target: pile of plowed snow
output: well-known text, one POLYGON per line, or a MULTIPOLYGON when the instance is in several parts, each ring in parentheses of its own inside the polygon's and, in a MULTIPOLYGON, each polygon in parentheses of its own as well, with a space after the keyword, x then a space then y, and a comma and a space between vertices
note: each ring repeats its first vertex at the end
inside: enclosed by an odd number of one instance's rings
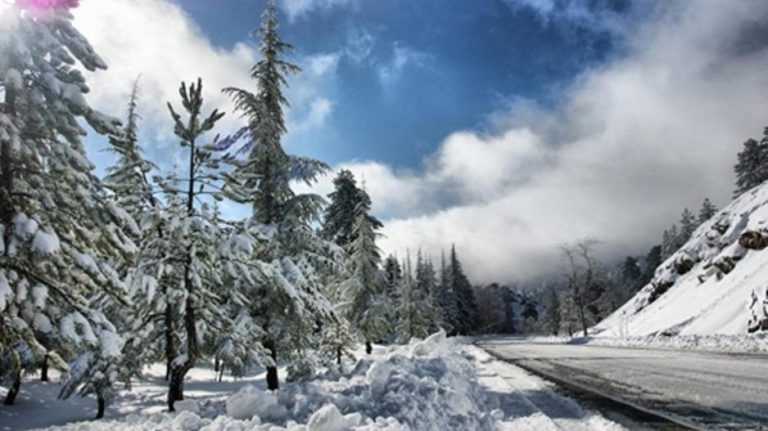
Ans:
POLYGON ((744 334, 768 328, 766 293, 768 286, 768 250, 763 250, 768 244, 768 184, 764 184, 742 195, 697 229, 690 240, 658 268, 651 283, 643 288, 634 298, 592 329, 590 335, 615 337, 666 335, 744 334))
POLYGON ((119 420, 82 423, 48 429, 89 431, 109 429, 113 431, 130 430, 242 431, 246 430, 335 431, 358 430, 451 430, 455 429, 494 430, 495 421, 487 406, 487 394, 478 382, 474 360, 458 341, 446 338, 443 331, 423 340, 416 340, 408 345, 374 349, 374 353, 359 360, 348 371, 326 370, 311 380, 284 384, 279 391, 271 392, 252 386, 244 387, 223 402, 205 402, 186 401, 177 403, 178 414, 131 415, 119 420))

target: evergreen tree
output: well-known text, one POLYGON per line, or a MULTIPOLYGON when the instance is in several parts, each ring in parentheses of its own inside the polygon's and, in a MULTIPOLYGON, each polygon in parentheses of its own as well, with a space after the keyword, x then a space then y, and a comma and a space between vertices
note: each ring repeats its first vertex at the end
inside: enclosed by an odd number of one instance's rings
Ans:
POLYGON ((457 334, 464 335, 469 335, 477 328, 478 324, 477 306, 474 299, 472 286, 467 277, 464 273, 456 252, 455 246, 452 245, 449 265, 451 289, 455 296, 458 317, 455 329, 457 334))
POLYGON ((384 289, 383 280, 379 271, 380 251, 376 244, 377 233, 369 215, 370 207, 370 199, 364 190, 358 190, 359 200, 354 212, 355 224, 352 233, 353 239, 349 246, 351 277, 346 284, 346 295, 350 301, 349 308, 347 314, 350 322, 359 332, 364 340, 367 354, 372 353, 372 341, 382 339, 388 331, 387 310, 387 300, 384 289))
POLYGON ((446 261, 444 252, 441 256, 441 262, 438 286, 437 303, 441 311, 442 319, 442 326, 448 335, 456 335, 460 325, 460 321, 457 298, 453 289, 452 272, 446 261))
POLYGON ((424 292, 417 288, 413 275, 411 264, 410 255, 408 255, 403 265, 404 273, 401 283, 398 290, 398 306, 397 310, 398 318, 397 331, 400 337, 403 341, 407 341, 412 338, 425 338, 428 334, 428 317, 423 310, 423 304, 426 299, 424 292))
POLYGON ((443 321, 442 310, 437 306, 438 292, 438 284, 435 272, 432 263, 419 252, 417 258, 415 288, 419 293, 419 297, 423 298, 422 309, 422 313, 429 317, 429 324, 427 329, 429 333, 435 332, 443 326, 443 321))
POLYGON ((737 196, 763 183, 768 177, 768 128, 765 128, 763 139, 759 142, 753 139, 749 139, 744 143, 742 151, 738 153, 738 163, 733 167, 737 178, 734 196, 737 196))
POLYGON ((712 204, 708 197, 702 202, 702 206, 699 212, 698 219, 698 223, 701 224, 709 220, 716 214, 718 210, 716 206, 712 204))
POLYGON ((220 328, 224 319, 217 301, 216 291, 221 282, 218 268, 217 239, 220 235, 214 218, 206 206, 199 208, 197 203, 206 192, 205 187, 214 187, 212 182, 218 178, 209 171, 218 167, 218 161, 213 158, 213 146, 202 144, 202 136, 213 129, 216 123, 224 114, 215 110, 206 116, 202 114, 202 83, 199 78, 196 85, 182 84, 179 91, 187 119, 176 112, 169 101, 168 107, 174 122, 174 132, 180 140, 181 147, 187 151, 188 169, 185 187, 166 190, 169 194, 183 196, 184 209, 176 207, 176 228, 168 234, 180 248, 172 255, 178 258, 181 287, 177 295, 183 299, 177 307, 183 320, 177 329, 184 334, 180 344, 180 354, 173 360, 169 386, 168 401, 169 411, 175 411, 175 401, 183 400, 183 384, 187 372, 195 366, 201 354, 199 342, 205 335, 199 332, 205 328, 220 328))
POLYGON ((680 223, 680 228, 679 237, 677 242, 680 247, 686 243, 691 237, 694 232, 698 226, 697 220, 695 216, 686 208, 682 213, 679 223, 680 223))
POLYGON ((111 340, 119 339, 113 325, 92 303, 99 296, 109 296, 126 305, 125 285, 109 263, 129 258, 137 249, 126 232, 136 225, 129 215, 107 197, 102 185, 92 173, 94 167, 87 158, 81 138, 86 133, 80 124, 87 124, 98 134, 116 133, 120 123, 88 107, 83 94, 89 91, 79 67, 92 71, 107 68, 102 60, 73 25, 68 5, 50 6, 43 20, 19 3, 2 11, 3 32, 0 36, 0 92, 3 98, 0 108, 0 262, 0 350, 7 361, 1 384, 11 384, 4 403, 12 405, 20 389, 22 368, 30 356, 37 362, 45 358, 53 367, 63 370, 68 368, 63 356, 92 353, 107 356, 120 355, 111 340))
POLYGON ((562 312, 559 295, 556 289, 551 288, 547 290, 546 317, 546 328, 549 333, 553 335, 558 335, 561 330, 561 314, 562 312))
POLYGON ((643 260, 643 265, 642 274, 638 281, 635 285, 634 290, 636 291, 649 283, 653 279, 656 269, 660 266, 663 261, 662 252, 662 245, 655 245, 648 252, 643 260))
POLYGON ((239 202, 252 205, 253 214, 246 227, 264 240, 254 256, 267 265, 264 270, 270 279, 253 287, 252 297, 261 298, 251 304, 251 315, 260 322, 264 335, 262 343, 269 353, 267 364, 267 383, 270 390, 279 388, 277 365, 278 355, 288 357, 314 344, 312 335, 318 323, 334 319, 333 307, 321 292, 322 268, 337 266, 340 256, 334 253, 332 244, 322 240, 314 233, 311 223, 318 219, 324 199, 314 194, 295 194, 291 188, 292 180, 313 184, 317 174, 328 170, 324 163, 311 159, 287 155, 283 149, 281 140, 286 131, 283 108, 287 103, 281 89, 286 83, 286 75, 299 73, 298 67, 283 60, 282 56, 291 46, 281 40, 278 33, 277 9, 273 1, 269 1, 260 26, 256 32, 261 38, 260 49, 261 58, 251 71, 251 76, 256 82, 256 93, 236 88, 228 88, 224 91, 233 98, 236 108, 248 122, 248 126, 222 142, 219 147, 226 147, 239 138, 248 140, 242 151, 249 152, 244 160, 233 160, 234 170, 227 178, 225 190, 227 195, 239 202))
POLYGON ((621 269, 621 276, 622 280, 625 285, 631 286, 635 285, 637 281, 641 278, 642 272, 638 260, 634 257, 628 255, 625 259, 621 269))
MULTIPOLYGON (((356 209, 368 195, 358 188, 353 174, 347 170, 341 170, 333 181, 335 190, 327 196, 330 202, 325 211, 322 232, 323 237, 343 247, 347 246, 355 240, 355 235, 356 209)), ((368 213, 369 222, 375 230, 383 226, 380 221, 368 213)))

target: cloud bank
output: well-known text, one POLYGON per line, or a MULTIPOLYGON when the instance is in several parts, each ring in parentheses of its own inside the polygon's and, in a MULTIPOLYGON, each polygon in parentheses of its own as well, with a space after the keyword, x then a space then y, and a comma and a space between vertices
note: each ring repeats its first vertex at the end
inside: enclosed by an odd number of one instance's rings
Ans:
MULTIPOLYGON (((472 276, 478 281, 531 279, 558 270, 557 245, 586 237, 600 238, 603 259, 619 259, 625 253, 642 253, 659 240, 660 231, 676 220, 683 207, 696 208, 706 196, 723 205, 729 200, 733 184, 732 165, 744 139, 759 134, 768 123, 768 3, 756 0, 732 2, 661 2, 627 38, 628 53, 623 57, 582 74, 562 96, 563 103, 554 110, 543 110, 529 103, 514 103, 508 111, 491 115, 496 128, 490 132, 460 131, 447 137, 437 152, 424 161, 422 172, 401 172, 375 161, 356 161, 340 165, 364 177, 376 211, 387 219, 381 244, 385 251, 398 253, 419 247, 437 257, 443 247, 456 243, 472 276)), ((539 2, 544 11, 553 2, 539 2)), ((317 190, 328 191, 327 181, 317 190)))

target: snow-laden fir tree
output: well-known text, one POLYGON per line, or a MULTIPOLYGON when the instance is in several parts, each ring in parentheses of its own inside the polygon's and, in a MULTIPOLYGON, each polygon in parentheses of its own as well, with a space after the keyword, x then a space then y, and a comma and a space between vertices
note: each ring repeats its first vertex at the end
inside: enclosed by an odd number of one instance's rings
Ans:
MULTIPOLYGON (((174 301, 168 301, 167 292, 180 281, 168 270, 163 277, 158 277, 157 273, 163 273, 162 256, 171 256, 177 252, 176 245, 167 239, 167 233, 170 211, 166 211, 166 203, 156 195, 150 177, 157 167, 144 157, 138 139, 139 117, 138 113, 139 93, 139 81, 137 77, 130 94, 126 118, 123 128, 109 137, 110 149, 117 157, 115 164, 109 167, 103 181, 117 203, 129 213, 138 224, 138 234, 134 238, 140 250, 137 262, 124 262, 118 270, 126 279, 132 301, 134 312, 130 314, 118 309, 117 315, 123 319, 126 342, 123 361, 124 366, 138 370, 141 365, 163 358, 166 364, 166 380, 170 379, 171 363, 177 355, 174 326, 177 315, 174 309, 174 301)), ((171 200, 177 209, 176 214, 181 214, 181 202, 175 194, 171 200)))
POLYGON ((477 308, 474 299, 472 286, 468 278, 464 272, 456 251, 455 246, 452 246, 449 261, 449 265, 448 269, 450 273, 449 278, 451 286, 451 290, 455 296, 458 319, 454 328, 456 333, 460 335, 469 335, 477 328, 478 322, 477 308))
POLYGON ((437 287, 437 304, 440 308, 442 319, 442 326, 448 335, 456 335, 460 324, 460 320, 457 297, 453 290, 452 271, 446 261, 445 254, 442 252, 441 259, 439 279, 437 287))
POLYGON ((397 313, 398 317, 397 330, 398 335, 401 340, 406 342, 412 338, 425 338, 428 334, 429 318, 424 309, 423 305, 427 299, 424 291, 417 288, 413 275, 411 264, 410 254, 408 253, 403 264, 403 276, 398 290, 397 313))
MULTIPOLYGON (((218 294, 223 284, 219 240, 221 236, 214 214, 206 203, 200 204, 201 198, 214 191, 218 177, 215 172, 220 163, 214 156, 213 142, 205 142, 203 136, 214 128, 216 123, 223 115, 216 110, 207 115, 203 114, 202 82, 198 79, 197 83, 187 85, 182 83, 179 92, 181 98, 184 116, 176 111, 169 101, 168 108, 174 121, 174 131, 185 153, 187 165, 185 182, 168 182, 173 187, 164 191, 169 194, 179 196, 184 205, 181 209, 178 205, 172 206, 168 231, 162 242, 168 241, 177 247, 169 256, 156 256, 174 264, 163 266, 163 270, 173 271, 179 283, 173 289, 169 289, 167 301, 177 302, 175 306, 181 320, 176 327, 179 337, 178 356, 173 360, 169 385, 168 404, 169 411, 174 411, 175 401, 184 399, 183 390, 186 373, 195 366, 202 354, 200 342, 208 332, 222 333, 227 329, 226 316, 223 312, 218 294)), ((155 256, 150 255, 148 264, 155 264, 152 260, 155 256)))
POLYGON ((420 292, 420 296, 424 298, 422 305, 422 312, 429 317, 429 324, 427 329, 429 333, 435 332, 439 329, 444 327, 443 320, 442 310, 438 305, 438 281, 431 261, 423 256, 419 250, 417 258, 415 284, 415 288, 420 292))
POLYGON ((351 233, 353 238, 348 247, 350 272, 350 277, 345 284, 345 295, 348 299, 349 303, 346 314, 353 327, 359 332, 365 343, 366 353, 370 354, 372 350, 372 341, 379 341, 385 337, 389 329, 388 315, 389 301, 386 295, 383 277, 379 269, 379 264, 381 260, 380 251, 376 243, 378 234, 370 213, 370 198, 365 190, 358 190, 359 198, 354 213, 355 224, 351 233))
POLYGON ((718 208, 711 202, 709 198, 705 198, 699 211, 698 218, 698 223, 701 224, 709 220, 718 212, 718 208))
POLYGON ((267 369, 268 388, 272 390, 279 388, 277 368, 278 357, 289 358, 316 344, 317 325, 334 319, 333 308, 321 291, 322 272, 333 268, 341 258, 333 244, 320 238, 314 231, 311 223, 319 219, 324 199, 316 194, 295 194, 291 188, 291 181, 314 182, 318 173, 327 171, 327 165, 316 160, 286 154, 282 146, 282 137, 286 132, 283 108, 287 103, 282 91, 287 75, 297 73, 301 70, 281 57, 291 46, 282 41, 278 33, 277 9, 273 1, 269 1, 260 26, 256 33, 260 38, 260 59, 250 72, 256 84, 256 93, 237 88, 228 88, 224 91, 233 98, 236 108, 249 124, 224 143, 230 143, 238 138, 245 138, 247 143, 241 150, 248 153, 244 160, 233 159, 234 169, 227 179, 227 195, 239 202, 251 204, 253 213, 246 227, 266 239, 259 244, 256 256, 265 266, 266 280, 253 285, 252 317, 257 318, 264 332, 263 345, 270 353, 267 369))
POLYGON ((691 237, 693 233, 699 225, 695 216, 686 208, 685 208, 681 215, 681 217, 679 221, 680 225, 680 229, 678 241, 679 246, 684 245, 691 237))
POLYGON ((558 292, 555 288, 548 288, 546 292, 545 319, 545 330, 552 335, 559 335, 562 325, 562 318, 561 316, 562 310, 560 302, 560 296, 558 292))
MULTIPOLYGON (((335 190, 328 195, 329 203, 324 212, 322 233, 323 237, 343 247, 348 246, 355 238, 356 209, 364 198, 351 171, 342 169, 333 180, 335 190)), ((384 225, 372 215, 368 213, 369 222, 375 230, 379 229, 384 225)))
POLYGON ((9 358, 11 381, 3 380, 2 384, 11 384, 5 403, 12 403, 18 392, 21 379, 22 356, 30 354, 40 361, 46 356, 54 367, 67 370, 66 360, 87 352, 108 357, 119 355, 115 328, 103 314, 90 305, 96 295, 109 295, 127 305, 124 284, 110 263, 128 258, 137 250, 125 231, 135 227, 129 215, 106 196, 100 183, 94 176, 81 139, 87 133, 81 124, 86 123, 100 134, 115 133, 119 123, 90 108, 83 97, 89 91, 79 67, 92 71, 107 67, 73 25, 68 5, 61 5, 25 11, 20 3, 5 9, 0 17, 0 72, 3 100, 0 106, 0 253, 0 350, 9 358))
POLYGON ((737 157, 738 161, 734 168, 736 176, 736 188, 734 192, 735 197, 761 184, 768 179, 768 127, 764 131, 764 136, 759 143, 754 139, 748 139, 743 145, 742 151, 738 153, 737 157))

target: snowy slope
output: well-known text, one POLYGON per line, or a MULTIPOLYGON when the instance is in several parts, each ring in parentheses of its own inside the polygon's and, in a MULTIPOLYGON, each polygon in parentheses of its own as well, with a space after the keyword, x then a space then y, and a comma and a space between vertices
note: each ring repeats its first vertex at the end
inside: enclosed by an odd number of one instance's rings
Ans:
POLYGON ((590 335, 616 337, 657 335, 655 334, 677 335, 744 334, 765 316, 765 293, 768 286, 768 249, 762 250, 768 243, 768 183, 743 194, 696 230, 688 242, 657 269, 654 279, 626 304, 592 329, 590 335))

